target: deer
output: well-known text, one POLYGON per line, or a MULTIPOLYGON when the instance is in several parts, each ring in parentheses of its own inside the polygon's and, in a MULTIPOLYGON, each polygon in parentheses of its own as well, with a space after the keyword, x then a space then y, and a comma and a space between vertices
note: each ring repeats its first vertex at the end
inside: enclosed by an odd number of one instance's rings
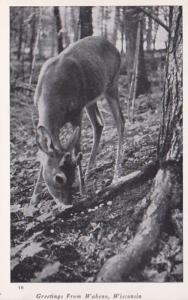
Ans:
POLYGON ((91 169, 94 168, 99 145, 104 125, 103 118, 96 102, 102 97, 105 97, 108 103, 116 124, 118 135, 118 142, 115 163, 113 181, 117 181, 121 174, 122 148, 122 142, 124 131, 124 118, 120 106, 118 91, 118 83, 120 64, 120 55, 118 50, 107 40, 101 37, 91 36, 82 39, 72 44, 58 55, 47 60, 43 65, 40 72, 34 96, 34 104, 37 108, 38 112, 38 125, 36 131, 36 140, 40 153, 40 169, 36 185, 30 202, 35 205, 38 194, 37 190, 42 177, 50 194, 56 202, 66 206, 72 204, 72 194, 71 189, 74 183, 77 168, 80 186, 80 192, 84 194, 85 188, 85 181, 88 177, 91 169), (82 156, 80 140, 81 136, 81 121, 84 108, 90 120, 93 130, 93 144, 84 178, 81 164, 82 156), (66 123, 70 123, 73 129, 73 133, 68 142, 62 145, 59 135, 61 129, 66 123))

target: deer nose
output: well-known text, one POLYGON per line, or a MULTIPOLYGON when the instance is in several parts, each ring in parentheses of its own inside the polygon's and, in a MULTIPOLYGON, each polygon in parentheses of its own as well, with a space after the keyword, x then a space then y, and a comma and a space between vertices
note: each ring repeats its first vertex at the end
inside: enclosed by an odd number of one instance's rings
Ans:
POLYGON ((67 181, 67 179, 65 175, 63 174, 56 174, 55 177, 55 182, 62 185, 63 183, 64 185, 67 181))

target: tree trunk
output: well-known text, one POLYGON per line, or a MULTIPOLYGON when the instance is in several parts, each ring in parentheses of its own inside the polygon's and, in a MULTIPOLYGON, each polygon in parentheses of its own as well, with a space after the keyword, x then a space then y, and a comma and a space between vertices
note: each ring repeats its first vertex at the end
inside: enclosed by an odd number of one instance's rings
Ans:
POLYGON ((139 59, 138 68, 138 79, 136 93, 136 97, 138 97, 138 95, 146 93, 149 90, 150 84, 148 80, 147 75, 146 69, 144 56, 143 41, 143 23, 144 22, 140 21, 141 26, 140 31, 140 41, 139 50, 138 61, 139 59))
POLYGON ((34 36, 33 47, 32 56, 31 69, 29 82, 29 86, 31 87, 33 78, 35 65, 36 61, 37 52, 39 44, 40 39, 41 27, 41 10, 42 9, 38 8, 38 28, 37 33, 35 38, 34 36))
POLYGON ((109 14, 108 8, 109 9, 107 5, 105 8, 104 6, 104 36, 107 40, 108 36, 107 24, 108 20, 109 14))
POLYGON ((63 30, 64 28, 63 32, 64 46, 64 48, 68 47, 70 43, 70 39, 68 29, 68 21, 67 23, 68 15, 68 7, 65 6, 64 8, 64 12, 63 19, 64 20, 63 25, 63 30))
POLYGON ((115 10, 114 25, 112 37, 112 42, 114 46, 116 46, 117 36, 118 29, 120 16, 120 8, 121 7, 117 6, 116 5, 115 10))
POLYGON ((182 120, 183 116, 182 112, 183 100, 183 95, 182 88, 183 82, 182 75, 183 77, 182 58, 182 12, 180 7, 170 7, 170 24, 171 32, 169 37, 168 60, 163 98, 163 111, 162 124, 160 134, 159 145, 158 150, 161 161, 168 160, 172 161, 181 162, 183 155, 182 130, 182 120))
POLYGON ((73 39, 74 42, 78 40, 79 26, 78 18, 77 9, 79 8, 75 7, 71 7, 71 21, 72 29, 74 34, 73 39))
POLYGON ((79 19, 80 21, 80 37, 81 39, 87 36, 89 36, 93 34, 92 17, 92 7, 88 6, 81 6, 80 9, 79 19))
MULTIPOLYGON (((156 22, 154 22, 153 27, 153 35, 152 40, 153 50, 155 50, 156 39, 159 26, 160 25, 156 22)), ((156 16, 158 17, 159 13, 159 6, 158 8, 157 6, 153 8, 154 11, 156 16)))
POLYGON ((61 19, 59 9, 59 7, 55 6, 53 10, 54 11, 54 15, 56 22, 57 39, 57 44, 58 52, 59 54, 62 50, 63 52, 63 42, 62 27, 61 19))
MULTIPOLYGON (((135 7, 127 7, 129 8, 124 8, 125 12, 125 25, 126 47, 126 65, 127 67, 128 81, 130 85, 132 78, 134 70, 134 62, 135 56, 136 42, 138 26, 140 16, 137 12, 135 7)), ((149 87, 149 84, 146 71, 145 64, 143 46, 143 33, 141 28, 141 37, 140 50, 139 63, 140 67, 139 72, 136 95, 143 94, 148 91, 149 87)))
POLYGON ((34 46, 35 42, 36 30, 36 9, 37 8, 33 7, 33 14, 31 24, 31 31, 30 46, 30 54, 29 52, 30 60, 30 68, 32 68, 33 54, 34 46))
POLYGON ((135 54, 134 67, 132 79, 131 84, 129 90, 128 109, 128 117, 129 121, 134 122, 134 113, 135 101, 137 94, 137 90, 139 74, 140 60, 140 53, 141 55, 140 48, 140 44, 142 43, 141 36, 141 21, 139 21, 137 33, 136 45, 135 54), (130 107, 131 109, 131 119, 130 116, 130 107), (131 106, 132 103, 132 108, 131 106))
POLYGON ((143 94, 149 89, 149 83, 146 79, 141 76, 144 72, 146 75, 145 62, 143 58, 143 29, 142 31, 143 24, 142 20, 139 20, 138 24, 136 41, 135 50, 134 65, 133 72, 129 89, 128 110, 128 119, 133 122, 134 122, 134 112, 135 100, 138 95, 143 94), (131 119, 130 116, 130 107, 131 109, 131 119))
POLYGON ((148 17, 147 16, 148 26, 146 33, 146 48, 147 50, 151 50, 152 48, 152 19, 148 17))
POLYGON ((23 19, 24 9, 25 8, 21 9, 20 13, 19 28, 19 35, 18 46, 17 55, 17 59, 20 60, 21 56, 21 52, 23 40, 23 19))
MULTIPOLYGON (((182 105, 183 101, 182 86, 182 7, 175 6, 170 8, 170 30, 168 52, 168 57, 165 83, 163 99, 163 120, 159 140, 159 152, 160 167, 154 180, 150 195, 150 199, 151 203, 148 208, 145 214, 137 232, 131 243, 126 247, 122 253, 114 256, 107 261, 102 268, 97 277, 98 282, 126 281, 140 265, 144 261, 144 257, 148 256, 156 246, 159 235, 168 211, 173 207, 180 203, 182 194, 182 158, 183 154, 182 145, 182 105)), ((182 239, 182 231, 181 236, 182 239)))
POLYGON ((101 6, 100 9, 100 18, 99 16, 100 20, 100 26, 101 36, 104 36, 104 6, 101 6))
MULTIPOLYGON (((55 55, 56 47, 56 27, 55 20, 54 20, 52 28, 52 34, 51 49, 51 56, 54 56, 55 55)), ((42 56, 41 41, 39 41, 39 54, 40 58, 42 56)))

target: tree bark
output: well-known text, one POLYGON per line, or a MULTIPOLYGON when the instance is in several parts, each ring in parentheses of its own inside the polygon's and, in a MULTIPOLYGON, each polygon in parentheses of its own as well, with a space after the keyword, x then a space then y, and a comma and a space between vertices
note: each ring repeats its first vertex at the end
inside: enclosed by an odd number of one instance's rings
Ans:
POLYGON ((161 161, 170 160, 180 162, 182 161, 183 153, 182 131, 183 113, 182 115, 183 99, 183 92, 182 88, 183 82, 182 76, 183 78, 182 47, 182 12, 180 7, 170 7, 170 24, 171 32, 169 36, 169 44, 167 58, 168 56, 168 64, 166 74, 165 84, 163 98, 163 106, 162 127, 161 125, 159 144, 158 150, 161 161))
POLYGON ((116 255, 108 260, 102 268, 97 277, 97 282, 103 282, 126 281, 130 275, 134 272, 143 261, 144 257, 152 252, 157 243, 157 238, 159 237, 167 212, 181 201, 182 192, 182 157, 183 153, 182 146, 182 104, 183 100, 182 91, 182 7, 175 6, 170 8, 171 31, 169 36, 168 57, 165 85, 163 99, 163 120, 159 140, 159 157, 161 166, 155 178, 151 189, 150 196, 151 203, 146 212, 135 236, 127 248, 120 254, 116 255))

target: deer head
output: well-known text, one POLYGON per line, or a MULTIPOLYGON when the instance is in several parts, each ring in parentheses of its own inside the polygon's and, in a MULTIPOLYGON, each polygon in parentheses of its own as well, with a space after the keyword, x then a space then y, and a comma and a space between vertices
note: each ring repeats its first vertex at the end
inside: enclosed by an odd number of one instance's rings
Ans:
POLYGON ((48 188, 49 192, 56 201, 64 204, 65 205, 70 205, 72 202, 72 198, 71 189, 74 182, 75 178, 76 167, 80 162, 82 158, 82 154, 78 153, 76 157, 73 150, 79 138, 80 128, 78 127, 74 130, 73 134, 69 141, 65 146, 60 149, 55 148, 50 135, 46 127, 40 125, 37 129, 36 140, 40 150, 41 150, 41 162, 43 170, 43 177, 46 184, 48 188))

